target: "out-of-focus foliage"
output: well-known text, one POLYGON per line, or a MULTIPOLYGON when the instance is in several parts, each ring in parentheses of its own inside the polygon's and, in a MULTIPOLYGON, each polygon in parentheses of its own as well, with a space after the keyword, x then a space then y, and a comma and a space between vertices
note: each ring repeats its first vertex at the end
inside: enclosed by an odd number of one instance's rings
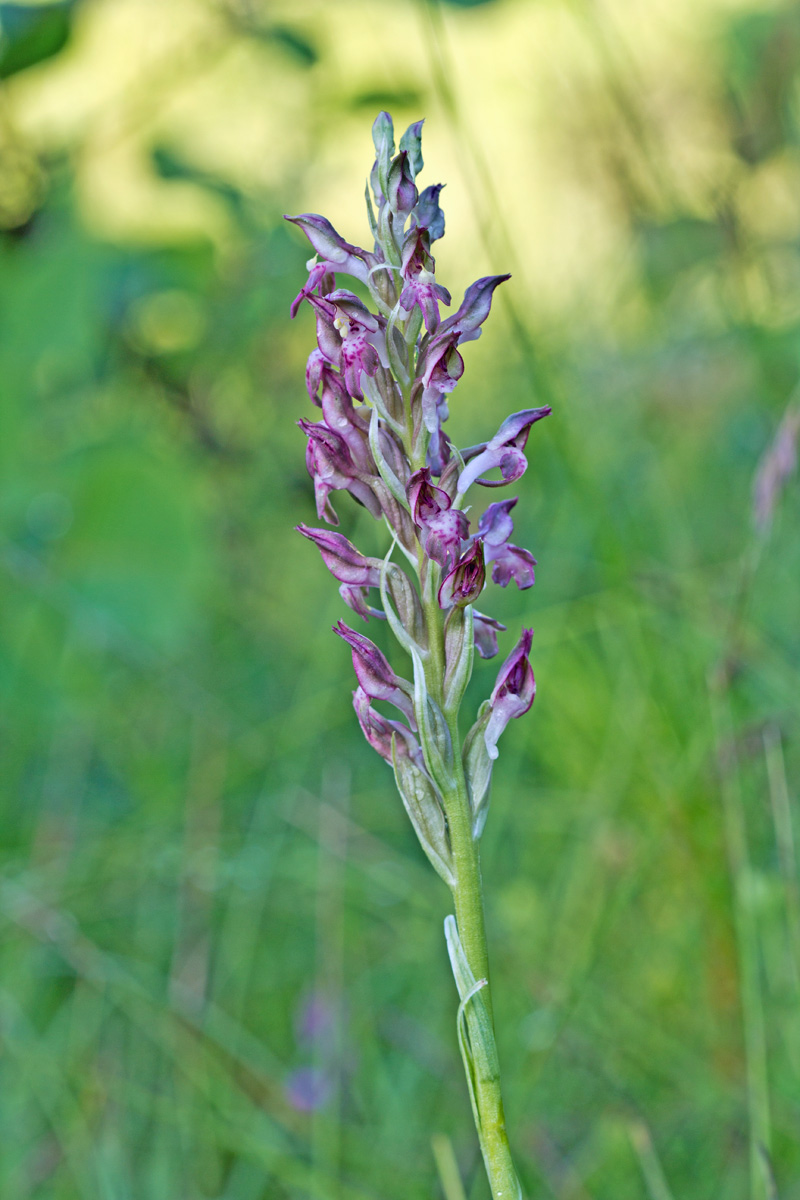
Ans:
MULTIPOLYGON (((454 1037, 454 996, 440 931, 448 899, 417 848, 383 764, 362 744, 349 703, 350 657, 328 630, 342 612, 334 585, 293 525, 314 515, 296 419, 307 411, 301 371, 313 333, 308 316, 287 320, 308 252, 279 214, 321 208, 356 242, 367 228, 360 203, 375 108, 392 106, 399 124, 426 114, 426 182, 447 180, 440 276, 455 293, 484 271, 515 273, 452 403, 452 431, 462 445, 487 436, 507 410, 552 401, 555 414, 533 433, 519 540, 538 556, 537 587, 486 601, 510 625, 504 655, 522 622, 534 624, 538 702, 504 739, 484 849, 508 1115, 528 1195, 577 1200, 649 1195, 656 1200, 759 1200, 800 1190, 800 909, 793 839, 797 834, 800 525, 797 478, 788 479, 761 534, 752 524, 752 480, 796 391, 800 358, 800 27, 794 6, 705 0, 665 5, 506 0, 481 5, 265 0, 88 0, 71 6, 0 6, 0 470, 0 665, 3 857, 0 884, 0 1195, 6 1200, 66 1198, 408 1200, 438 1195, 430 1133, 450 1136, 471 1198, 484 1196, 454 1037)), ((342 501, 343 531, 376 551, 383 537, 369 517, 342 501)), ((485 663, 472 684, 476 707, 494 681, 485 663)))
POLYGON ((0 3, 0 79, 6 79, 18 72, 34 66, 59 53, 68 41, 75 0, 61 0, 61 2, 33 5, 10 3, 0 3))

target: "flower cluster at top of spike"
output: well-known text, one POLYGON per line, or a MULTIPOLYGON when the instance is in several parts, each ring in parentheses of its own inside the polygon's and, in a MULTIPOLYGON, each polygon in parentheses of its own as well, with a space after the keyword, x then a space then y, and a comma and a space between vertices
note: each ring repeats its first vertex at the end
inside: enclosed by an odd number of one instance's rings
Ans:
MULTIPOLYGON (((429 650, 424 601, 434 598, 445 614, 445 683, 457 673, 456 656, 465 657, 463 628, 469 612, 469 671, 473 642, 482 658, 496 655, 499 622, 474 610, 490 572, 493 583, 528 588, 534 583, 535 560, 529 551, 512 544, 514 497, 490 504, 472 531, 463 500, 470 487, 499 487, 516 482, 527 469, 525 448, 532 425, 551 412, 546 406, 511 414, 487 441, 459 452, 445 430, 449 401, 465 369, 460 346, 479 337, 496 289, 509 275, 482 277, 468 288, 458 309, 446 316, 452 296, 436 279, 432 244, 445 234, 439 183, 419 190, 416 181, 422 168, 421 121, 410 125, 395 148, 391 116, 381 112, 372 127, 376 157, 365 195, 374 248, 368 250, 347 242, 324 217, 312 213, 287 218, 304 232, 315 253, 308 265, 308 277, 291 308, 293 317, 305 301, 315 312, 317 345, 308 358, 306 380, 309 397, 321 410, 321 420, 298 422, 307 438, 306 464, 313 483, 318 517, 331 525, 339 524, 330 494, 345 490, 377 519, 384 519, 418 576, 418 590, 398 565, 365 556, 337 531, 300 525, 298 530, 317 545, 348 606, 363 619, 388 616, 400 641, 423 665, 429 650), (340 277, 356 281, 361 294, 340 285, 340 277)), ((434 774, 417 738, 414 686, 396 676, 382 652, 368 639, 340 622, 335 630, 351 647, 358 683, 353 702, 366 738, 389 762, 403 756, 429 775, 434 774), (390 701, 406 721, 389 720, 372 707, 371 700, 390 701)), ((489 758, 506 723, 529 709, 536 689, 528 660, 531 632, 526 630, 502 668, 480 728, 489 758)))

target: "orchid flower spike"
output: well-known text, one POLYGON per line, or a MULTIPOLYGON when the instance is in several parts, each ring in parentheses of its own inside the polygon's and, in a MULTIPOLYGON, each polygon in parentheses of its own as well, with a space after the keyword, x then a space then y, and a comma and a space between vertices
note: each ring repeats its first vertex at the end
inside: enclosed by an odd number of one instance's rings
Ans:
POLYGON ((480 1141, 493 1196, 522 1197, 506 1142, 486 1135, 502 1114, 488 993, 478 848, 488 809, 490 783, 500 737, 509 722, 529 712, 537 689, 529 659, 533 632, 526 628, 499 671, 495 685, 461 746, 457 744, 460 710, 476 658, 493 658, 506 625, 474 608, 489 584, 531 589, 536 561, 528 550, 512 543, 517 497, 479 507, 472 524, 463 498, 473 484, 492 488, 519 481, 528 466, 526 450, 532 427, 551 412, 545 405, 509 415, 488 440, 459 451, 445 430, 466 368, 465 347, 482 334, 497 289, 510 275, 488 275, 471 284, 454 312, 450 291, 437 278, 432 246, 446 231, 439 182, 420 188, 422 121, 415 121, 396 141, 392 116, 381 111, 372 126, 374 155, 366 193, 371 248, 348 242, 323 216, 310 212, 287 218, 309 241, 313 255, 290 312, 293 318, 307 312, 317 340, 307 360, 305 386, 318 419, 300 419, 317 518, 329 526, 340 524, 333 495, 348 493, 349 525, 358 512, 389 528, 391 543, 379 558, 364 554, 342 533, 301 523, 296 529, 317 547, 346 607, 366 621, 378 617, 400 646, 411 671, 398 674, 383 648, 339 619, 333 630, 349 647, 355 674, 354 710, 367 743, 391 766, 400 796, 426 857, 453 893, 457 916, 446 924, 448 948, 460 997, 459 1031, 480 1141), (341 285, 355 279, 358 294, 341 285))

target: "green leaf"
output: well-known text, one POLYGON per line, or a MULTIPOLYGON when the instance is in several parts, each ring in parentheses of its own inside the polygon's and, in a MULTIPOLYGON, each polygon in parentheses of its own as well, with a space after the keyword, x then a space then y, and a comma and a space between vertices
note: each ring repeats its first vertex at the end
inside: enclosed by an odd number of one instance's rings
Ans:
POLYGON ((481 1135, 481 1123, 477 1095, 477 1080, 497 1080, 499 1076, 499 1064, 491 1019, 480 991, 489 984, 487 980, 476 980, 470 967, 462 945, 455 917, 450 915, 445 919, 444 928, 448 952, 454 977, 461 1002, 457 1013, 457 1032, 463 1061, 468 1083, 476 1128, 481 1135))
POLYGON ((383 562, 380 579, 380 594, 389 625, 401 646, 412 656, 427 655, 427 650, 414 637, 424 637, 424 626, 418 598, 408 578, 402 570, 390 561, 397 539, 394 540, 383 562), (398 610, 405 619, 405 624, 401 621, 398 610))
POLYGON ((462 608, 454 607, 447 616, 444 633, 445 641, 446 666, 444 680, 444 701, 446 712, 457 711, 472 674, 474 654, 473 607, 469 605, 462 608))
POLYGON ((398 756, 396 752, 396 737, 392 741, 394 774, 398 790, 421 845, 431 864, 446 884, 451 888, 456 884, 445 819, 440 797, 429 777, 406 756, 398 756))
POLYGON ((402 484, 386 459, 380 445, 380 435, 379 414, 377 408, 373 407, 369 431, 369 444, 381 478, 393 497, 405 510, 409 512, 409 504, 402 484))
POLYGON ((418 652, 412 647, 410 651, 414 667, 414 706, 420 741, 428 771, 443 794, 451 794, 455 786, 453 774, 453 750, 451 734, 444 716, 438 704, 430 695, 428 691, 424 665, 418 652))
POLYGON ((319 54, 312 40, 292 27, 284 25, 271 25, 263 24, 249 17, 237 14, 231 17, 232 23, 237 30, 254 39, 274 45, 301 66, 309 69, 319 61, 319 54))
POLYGON ((303 66, 309 68, 316 64, 319 59, 319 55, 314 45, 306 36, 287 26, 274 26, 266 32, 266 37, 272 41, 290 57, 303 66))
POLYGON ((64 48, 70 37, 72 17, 75 0, 61 0, 61 2, 35 6, 7 3, 0 4, 0 79, 6 79, 19 72, 55 56, 64 48))
POLYGON ((478 718, 466 737, 463 750, 463 763, 468 787, 473 818, 473 837, 477 840, 482 834, 488 812, 489 796, 493 762, 488 753, 484 736, 491 714, 491 705, 488 700, 483 702, 478 714, 478 718))

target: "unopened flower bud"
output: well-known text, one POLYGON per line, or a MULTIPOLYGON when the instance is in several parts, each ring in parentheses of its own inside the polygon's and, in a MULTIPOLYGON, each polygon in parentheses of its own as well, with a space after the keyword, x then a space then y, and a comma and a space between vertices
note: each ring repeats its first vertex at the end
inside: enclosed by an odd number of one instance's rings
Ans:
POLYGON ((438 600, 441 608, 448 608, 453 605, 462 607, 473 602, 480 595, 485 583, 485 569, 482 539, 476 538, 472 545, 456 564, 443 581, 439 589, 438 600))
POLYGON ((408 162, 408 155, 407 151, 402 151, 392 161, 388 176, 387 189, 387 198, 391 211, 401 217, 406 217, 413 210, 418 198, 418 194, 413 175, 408 162))

